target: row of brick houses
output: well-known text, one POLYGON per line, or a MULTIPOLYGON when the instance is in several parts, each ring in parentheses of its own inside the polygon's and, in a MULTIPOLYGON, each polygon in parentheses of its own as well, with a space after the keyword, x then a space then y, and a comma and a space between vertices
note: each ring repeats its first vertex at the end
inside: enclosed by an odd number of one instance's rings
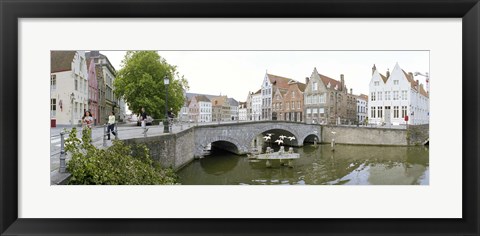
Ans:
MULTIPOLYGON (((255 93, 249 92, 246 102, 247 120, 282 120, 298 122, 329 124, 352 124, 363 121, 356 110, 360 110, 360 106, 357 102, 357 98, 363 98, 364 102, 367 102, 366 95, 354 95, 351 88, 349 93, 344 79, 344 75, 340 75, 340 80, 336 80, 321 74, 314 68, 311 76, 306 78, 304 83, 288 78, 267 73, 265 75, 260 89, 255 93)), ((362 107, 366 107, 365 103, 362 107)), ((365 110, 362 114, 366 114, 365 110)))
POLYGON ((125 104, 123 100, 115 97, 113 93, 113 82, 116 72, 107 57, 96 51, 87 52, 83 51, 51 51, 50 111, 51 121, 51 126, 62 125, 76 125, 80 124, 84 111, 89 110, 97 124, 102 124, 106 122, 111 111, 114 111, 118 120, 123 120, 125 115, 125 104))

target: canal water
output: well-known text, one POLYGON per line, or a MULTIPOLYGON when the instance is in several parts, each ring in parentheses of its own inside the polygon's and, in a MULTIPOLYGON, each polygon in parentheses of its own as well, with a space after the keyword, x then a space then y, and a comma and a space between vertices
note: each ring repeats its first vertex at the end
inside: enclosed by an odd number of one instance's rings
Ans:
MULTIPOLYGON (((252 160, 245 156, 240 156, 220 150, 214 149, 210 155, 198 160, 195 160, 180 170, 178 172, 180 183, 184 185, 276 185, 280 184, 287 185, 429 185, 429 150, 426 146, 403 147, 362 146, 352 145, 336 145, 335 152, 331 151, 330 145, 324 144, 322 145, 309 145, 299 148, 294 148, 295 152, 300 154, 300 159, 294 160, 293 167, 284 166, 277 160, 272 161, 272 166, 268 168, 265 160, 252 160)), ((279 146, 272 144, 276 152, 279 146)))

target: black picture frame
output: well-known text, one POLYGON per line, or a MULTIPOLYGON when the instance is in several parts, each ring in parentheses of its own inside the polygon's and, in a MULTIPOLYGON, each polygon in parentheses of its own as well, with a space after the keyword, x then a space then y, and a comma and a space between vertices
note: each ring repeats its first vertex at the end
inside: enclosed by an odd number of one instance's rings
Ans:
POLYGON ((111 1, 104 0, 94 1, 64 0, 0 0, 1 34, 0 81, 0 109, 1 113, 0 126, 1 179, 0 188, 0 235, 192 235, 196 234, 211 235, 367 235, 479 235, 480 223, 478 216, 479 212, 479 142, 478 138, 479 100, 479 26, 480 6, 477 0, 412 0, 408 1, 396 0, 369 0, 365 1, 345 0, 244 0, 149 0, 137 1, 133 0, 111 1), (326 17, 350 18, 354 17, 423 18, 462 18, 463 61, 462 74, 463 126, 462 130, 463 190, 463 218, 459 219, 30 219, 18 218, 18 134, 17 130, 18 98, 18 28, 17 19, 22 18, 47 18, 63 17, 72 18, 97 17, 101 18, 146 17, 303 17, 311 18, 326 17))

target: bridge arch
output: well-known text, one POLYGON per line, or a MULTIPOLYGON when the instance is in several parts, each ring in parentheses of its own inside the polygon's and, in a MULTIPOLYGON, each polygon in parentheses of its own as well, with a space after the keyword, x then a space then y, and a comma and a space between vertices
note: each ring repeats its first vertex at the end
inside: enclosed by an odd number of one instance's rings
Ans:
POLYGON ((309 142, 309 143, 313 143, 315 138, 316 138, 317 143, 320 143, 321 141, 320 136, 317 132, 313 131, 311 132, 310 132, 306 134, 301 138, 302 142, 302 143, 309 142))
MULTIPOLYGON (((296 142, 296 146, 302 146, 303 144, 303 142, 301 144, 299 138, 301 137, 298 132, 294 129, 291 129, 290 127, 280 124, 266 124, 257 128, 256 132, 248 137, 248 140, 252 140, 256 138, 258 135, 266 132, 270 130, 283 130, 288 132, 292 134, 295 138, 296 142)), ((303 140, 303 139, 301 140, 302 142, 303 140)))
POLYGON ((203 150, 205 149, 208 144, 212 144, 216 142, 222 142, 229 143, 235 148, 228 147, 226 150, 236 154, 242 154, 246 152, 244 146, 238 139, 227 136, 207 136, 200 142, 196 144, 196 156, 200 156, 203 154, 203 150))

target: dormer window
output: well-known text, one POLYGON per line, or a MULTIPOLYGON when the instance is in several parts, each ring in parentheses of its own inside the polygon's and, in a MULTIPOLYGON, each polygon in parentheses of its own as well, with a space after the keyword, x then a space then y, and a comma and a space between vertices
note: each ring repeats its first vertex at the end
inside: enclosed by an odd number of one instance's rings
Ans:
POLYGON ((394 80, 394 85, 398 85, 399 83, 399 81, 398 80, 394 80))
POLYGON ((379 81, 375 81, 374 84, 374 86, 379 86, 379 81))
POLYGON ((335 85, 334 89, 337 90, 338 90, 338 85, 335 85))

